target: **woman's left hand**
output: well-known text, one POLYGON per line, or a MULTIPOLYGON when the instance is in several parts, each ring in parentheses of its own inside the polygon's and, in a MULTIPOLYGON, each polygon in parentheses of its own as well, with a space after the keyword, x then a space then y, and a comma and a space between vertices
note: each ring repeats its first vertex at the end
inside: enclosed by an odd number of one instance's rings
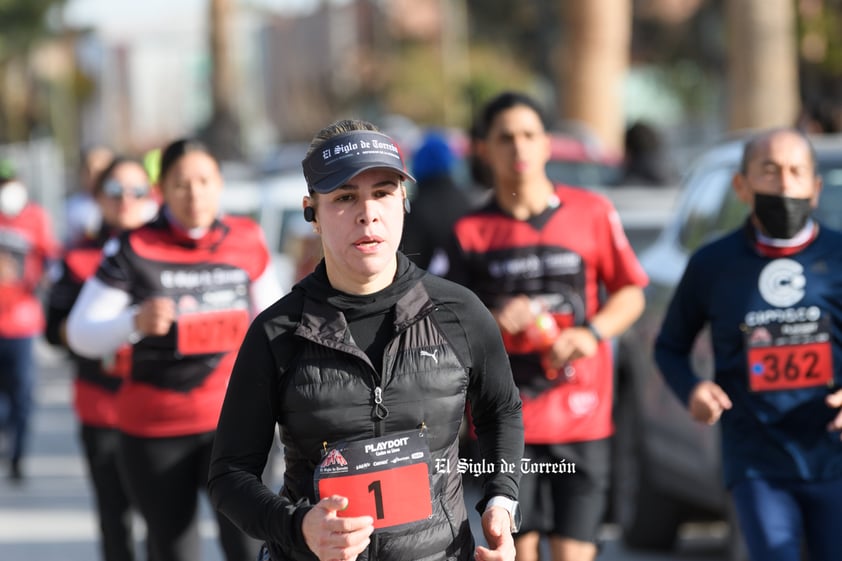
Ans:
POLYGON ((515 549, 511 531, 511 521, 509 512, 498 506, 488 508, 482 517, 482 526, 486 541, 489 547, 477 546, 475 558, 479 561, 515 561, 515 549))

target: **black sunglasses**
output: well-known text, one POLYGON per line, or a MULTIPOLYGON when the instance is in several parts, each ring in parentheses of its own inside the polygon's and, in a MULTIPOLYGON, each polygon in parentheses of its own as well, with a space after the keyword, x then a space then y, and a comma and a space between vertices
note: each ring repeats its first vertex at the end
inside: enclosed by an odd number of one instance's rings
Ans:
POLYGON ((120 199, 125 196, 137 199, 149 196, 151 186, 147 185, 125 186, 113 179, 112 179, 105 182, 103 186, 103 194, 108 197, 114 199, 120 199))

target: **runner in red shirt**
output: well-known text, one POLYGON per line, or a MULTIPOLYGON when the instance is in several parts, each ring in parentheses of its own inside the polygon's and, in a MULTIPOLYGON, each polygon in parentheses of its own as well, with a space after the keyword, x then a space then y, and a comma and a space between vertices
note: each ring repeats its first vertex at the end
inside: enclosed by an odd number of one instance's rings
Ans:
POLYGON ((503 93, 489 102, 481 115, 479 152, 492 171, 495 197, 488 206, 457 221, 455 228, 456 243, 451 253, 448 277, 473 289, 495 316, 508 351, 514 377, 522 398, 526 448, 520 493, 523 522, 515 541, 518 561, 537 560, 540 534, 549 535, 553 561, 592 560, 597 553, 596 542, 606 505, 609 478, 613 372, 610 341, 635 321, 644 308, 643 287, 648 281, 626 238, 616 212, 608 199, 585 190, 553 184, 544 171, 551 150, 541 110, 533 99, 518 93, 503 93), (607 300, 600 302, 600 288, 606 288, 607 300))
MULTIPOLYGON (((131 348, 127 345, 113 355, 101 360, 92 360, 73 354, 76 377, 74 383, 74 409, 81 426, 80 435, 95 496, 100 528, 103 557, 104 561, 133 561, 135 555, 129 495, 118 468, 119 433, 116 428, 117 416, 116 396, 126 375, 131 348)), ((97 235, 85 238, 78 246, 67 250, 61 264, 60 275, 51 287, 48 304, 46 337, 51 344, 64 347, 66 343, 65 325, 67 317, 87 278, 94 274, 102 258, 102 247, 108 240, 122 232, 141 226, 149 217, 149 205, 154 205, 149 179, 141 163, 124 157, 117 157, 107 165, 92 187, 92 194, 103 220, 97 235)))
POLYGON ((58 244, 53 235, 48 217, 43 208, 28 199, 27 188, 16 176, 9 162, 0 162, 0 429, 9 433, 7 453, 10 461, 9 477, 18 483, 23 477, 22 462, 25 452, 29 421, 33 407, 34 366, 33 345, 35 337, 40 335, 44 328, 44 314, 37 292, 44 276, 47 261, 58 254, 58 244))
MULTIPOLYGON (((121 434, 118 458, 132 498, 145 519, 152 558, 185 561, 201 558, 197 523, 198 493, 206 488, 210 454, 218 418, 234 359, 251 317, 278 298, 280 291, 261 230, 252 220, 219 215, 222 179, 218 162, 202 144, 191 140, 178 140, 166 148, 162 155, 159 181, 164 204, 156 219, 105 244, 103 261, 94 276, 87 281, 69 317, 66 330, 71 349, 86 357, 108 356, 129 342, 132 347, 129 375, 117 396, 117 426, 121 434)), ((255 558, 258 546, 223 516, 217 517, 222 546, 229 561, 255 558)))

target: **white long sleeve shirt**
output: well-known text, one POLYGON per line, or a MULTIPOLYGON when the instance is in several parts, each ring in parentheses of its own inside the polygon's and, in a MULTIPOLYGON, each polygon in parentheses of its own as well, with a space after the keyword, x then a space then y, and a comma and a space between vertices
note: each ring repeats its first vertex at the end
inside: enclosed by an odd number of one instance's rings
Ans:
MULTIPOLYGON (((90 358, 97 358, 111 354, 124 344, 136 342, 144 335, 136 331, 134 318, 137 312, 137 307, 130 304, 132 299, 127 292, 107 285, 95 277, 91 277, 86 282, 68 317, 66 330, 69 347, 79 355, 90 358)), ((271 262, 261 275, 250 284, 250 292, 253 308, 252 312, 254 316, 273 303, 283 294, 271 262)))

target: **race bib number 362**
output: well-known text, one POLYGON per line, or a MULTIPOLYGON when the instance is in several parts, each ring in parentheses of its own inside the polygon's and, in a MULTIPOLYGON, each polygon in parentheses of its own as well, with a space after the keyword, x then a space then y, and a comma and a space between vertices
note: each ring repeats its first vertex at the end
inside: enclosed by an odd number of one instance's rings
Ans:
POLYGON ((749 386, 752 391, 759 392, 789 390, 825 386, 833 382, 833 369, 832 348, 829 323, 826 317, 820 317, 816 321, 799 323, 775 323, 755 328, 746 335, 749 386))
POLYGON ((348 508, 336 514, 343 517, 372 516, 375 529, 390 528, 426 519, 432 514, 432 506, 430 484, 430 456, 425 437, 419 429, 366 440, 344 443, 330 449, 315 472, 316 497, 321 498, 333 495, 340 495, 348 498, 348 508))
POLYGON ((751 367, 750 386, 753 391, 768 391, 796 389, 828 385, 833 379, 831 346, 828 342, 800 345, 772 347, 760 349, 749 349, 748 358, 751 367))

